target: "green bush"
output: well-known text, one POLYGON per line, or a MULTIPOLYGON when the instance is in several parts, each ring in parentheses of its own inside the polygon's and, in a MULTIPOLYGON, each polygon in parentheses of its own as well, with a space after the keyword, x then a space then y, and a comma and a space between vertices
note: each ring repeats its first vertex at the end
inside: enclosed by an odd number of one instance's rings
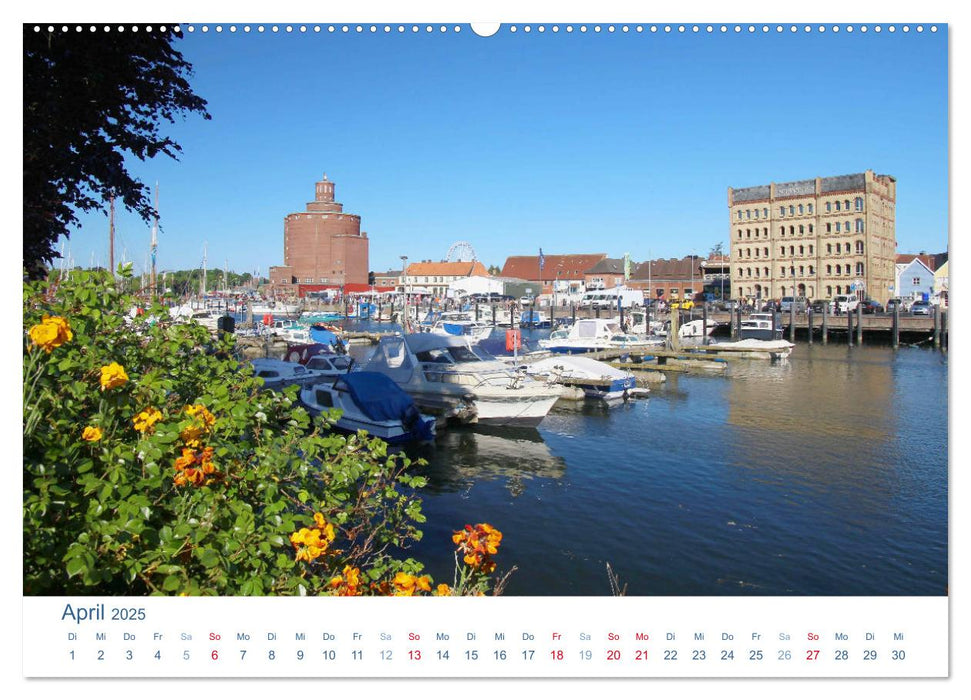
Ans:
POLYGON ((166 309, 156 305, 134 314, 138 300, 121 292, 110 273, 75 272, 67 279, 24 284, 23 505, 24 594, 188 595, 357 594, 430 591, 430 578, 419 576, 422 565, 397 553, 422 536, 418 526, 424 520, 416 493, 424 480, 407 474, 408 459, 388 454, 386 443, 359 434, 346 437, 329 432, 320 420, 315 425, 295 399, 295 390, 272 394, 233 358, 231 337, 217 342, 201 325, 169 323, 166 309))

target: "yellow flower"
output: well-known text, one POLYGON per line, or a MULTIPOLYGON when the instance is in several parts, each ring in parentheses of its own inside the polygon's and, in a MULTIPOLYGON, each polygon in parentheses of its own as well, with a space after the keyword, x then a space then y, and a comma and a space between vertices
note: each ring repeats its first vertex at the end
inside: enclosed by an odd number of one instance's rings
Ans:
POLYGON ((136 415, 133 419, 134 428, 137 432, 143 433, 151 431, 155 423, 161 420, 162 416, 161 412, 156 409, 149 407, 136 415))
POLYGON ((358 568, 346 565, 343 570, 343 575, 334 576, 330 581, 330 587, 334 589, 338 596, 356 596, 360 594, 359 588, 360 582, 360 572, 358 568))
POLYGON ((102 437, 103 433, 101 429, 97 427, 88 426, 84 428, 82 435, 82 439, 89 442, 98 442, 102 437))
POLYGON ((119 387, 125 384, 129 379, 123 367, 117 363, 113 362, 108 365, 102 367, 100 381, 102 391, 119 387))
POLYGON ((309 563, 325 554, 336 537, 336 533, 333 525, 325 520, 322 514, 314 513, 315 528, 303 528, 291 534, 290 540, 296 550, 296 561, 305 561, 309 563))
POLYGON ((73 335, 68 323, 64 318, 51 316, 44 314, 41 323, 34 326, 29 330, 29 335, 33 344, 42 348, 49 353, 55 348, 72 339, 73 335))
POLYGON ((451 596, 451 589, 446 583, 440 583, 436 588, 434 595, 439 596, 451 596))
POLYGON ((207 431, 215 424, 215 417, 211 412, 207 410, 205 406, 201 404, 186 406, 185 413, 191 417, 199 419, 204 427, 207 431))
POLYGON ((428 592, 431 591, 429 576, 418 577, 404 572, 399 572, 394 576, 393 584, 396 589, 395 596, 414 596, 417 589, 428 592))

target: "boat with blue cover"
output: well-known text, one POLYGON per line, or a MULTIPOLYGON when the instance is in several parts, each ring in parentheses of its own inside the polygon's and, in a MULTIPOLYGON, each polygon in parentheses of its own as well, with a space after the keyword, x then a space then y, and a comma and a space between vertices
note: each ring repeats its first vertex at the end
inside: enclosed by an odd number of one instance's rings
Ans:
POLYGON ((332 382, 322 382, 303 388, 300 393, 300 400, 312 415, 319 415, 333 409, 341 410, 341 415, 335 424, 336 428, 349 432, 365 431, 371 436, 380 438, 391 444, 434 440, 436 418, 421 413, 410 396, 396 385, 392 379, 380 373, 359 371, 344 374, 332 382))

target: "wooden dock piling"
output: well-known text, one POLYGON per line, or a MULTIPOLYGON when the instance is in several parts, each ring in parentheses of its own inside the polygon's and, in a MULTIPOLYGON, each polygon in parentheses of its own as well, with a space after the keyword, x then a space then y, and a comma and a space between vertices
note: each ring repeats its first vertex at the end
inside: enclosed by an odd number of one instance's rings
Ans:
POLYGON ((899 304, 895 304, 894 307, 892 321, 892 347, 896 350, 899 346, 899 304))
POLYGON ((827 303, 822 306, 822 320, 821 325, 822 337, 822 341, 823 345, 828 344, 828 318, 829 304, 827 303))
POLYGON ((862 345, 863 343, 862 305, 858 304, 856 308, 856 312, 857 318, 856 322, 857 326, 856 330, 857 336, 856 341, 858 345, 862 345))
POLYGON ((813 337, 814 333, 813 322, 813 311, 811 307, 807 307, 807 318, 808 324, 807 335, 807 341, 809 345, 813 345, 813 337))

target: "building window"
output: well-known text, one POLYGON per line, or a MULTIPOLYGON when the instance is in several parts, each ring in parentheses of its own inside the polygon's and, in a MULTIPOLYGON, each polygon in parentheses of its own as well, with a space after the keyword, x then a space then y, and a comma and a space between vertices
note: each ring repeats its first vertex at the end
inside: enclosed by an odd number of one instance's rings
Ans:
POLYGON ((809 245, 808 247, 809 253, 810 255, 814 254, 814 247, 813 245, 809 245))
POLYGON ((762 269, 764 270, 764 276, 769 277, 769 269, 770 268, 766 267, 762 269))
POLYGON ((746 257, 750 258, 751 256, 751 250, 752 249, 748 248, 746 250, 746 257))
POLYGON ((841 231, 841 222, 836 222, 835 225, 835 232, 838 233, 841 231))
POLYGON ((313 278, 304 278, 304 283, 307 284, 312 284, 313 282, 313 278))
POLYGON ((862 262, 858 262, 857 264, 856 262, 856 275, 861 276, 864 274, 864 265, 862 262))
POLYGON ((832 266, 830 265, 826 265, 826 273, 827 275, 831 275, 832 273, 832 266))
POLYGON ((862 197, 858 197, 856 198, 855 199, 855 210, 858 211, 863 211, 863 199, 862 197))
POLYGON ((784 216, 785 214, 785 208, 784 206, 780 206, 780 216, 784 216))
POLYGON ((757 277, 757 279, 760 275, 760 268, 755 268, 755 277, 757 277))
POLYGON ((755 214, 755 218, 758 219, 760 213, 758 209, 753 210, 755 214))
POLYGON ((815 267, 811 265, 808 268, 810 276, 815 274, 814 268, 815 267))
POLYGON ((850 201, 848 200, 844 200, 844 208, 847 212, 848 211, 850 210, 850 201))
POLYGON ((763 253, 765 257, 768 257, 769 255, 769 249, 768 247, 764 247, 763 249, 763 253))
POLYGON ((785 227, 783 226, 781 227, 780 228, 780 236, 783 237, 785 236, 785 227))
POLYGON ((840 211, 841 209, 841 203, 838 199, 835 203, 835 209, 836 211, 840 211))
POLYGON ((763 208, 763 216, 764 218, 768 218, 768 211, 769 211, 767 207, 763 208))
POLYGON ((785 277, 786 269, 784 266, 782 267, 780 267, 780 275, 781 277, 785 277))
POLYGON ((841 285, 837 285, 836 288, 836 294, 839 295, 842 293, 842 289, 841 285))
POLYGON ((794 246, 790 246, 789 249, 789 253, 790 257, 795 255, 795 248, 794 246))
POLYGON ((747 219, 751 219, 751 210, 746 210, 746 217, 747 219))
POLYGON ((750 239, 751 237, 751 229, 746 229, 746 238, 750 239))
POLYGON ((808 212, 809 214, 813 214, 813 204, 811 203, 809 204, 808 205, 808 212))
POLYGON ((832 288, 831 286, 827 286, 826 289, 826 293, 827 297, 831 297, 832 295, 832 288))
POLYGON ((856 250, 857 254, 863 254, 864 252, 864 245, 863 241, 857 241, 856 246, 856 250))
POLYGON ((804 255, 804 246, 800 245, 799 248, 799 254, 800 256, 804 255))
POLYGON ((912 284, 915 286, 919 286, 921 282, 921 278, 919 277, 916 277, 912 278, 912 284))
POLYGON ((794 215, 795 211, 795 210, 793 205, 789 205, 789 215, 792 216, 794 215))
POLYGON ((799 268, 799 274, 800 276, 804 276, 804 266, 800 265, 799 268))
POLYGON ((743 211, 739 210, 737 212, 737 219, 740 220, 742 219, 742 212, 743 211))
POLYGON ((813 234, 814 232, 814 226, 813 224, 809 224, 808 228, 808 232, 809 234, 813 234))
POLYGON ((760 251, 760 250, 757 246, 755 249, 755 257, 759 257, 760 251))
POLYGON ((799 224, 799 234, 802 235, 804 234, 804 225, 799 224))
POLYGON ((832 210, 832 203, 830 202, 826 202, 826 209, 827 213, 831 212, 832 210))
POLYGON ((864 223, 862 219, 855 219, 855 233, 864 233, 864 223))
POLYGON ((798 207, 798 212, 801 216, 804 212, 804 206, 801 204, 799 204, 798 207))
POLYGON ((686 298, 691 298, 694 294, 694 290, 691 288, 685 288, 684 290, 684 294, 686 298))
POLYGON ((826 231, 827 233, 831 233, 831 223, 827 223, 826 226, 826 231))
POLYGON ((742 231, 740 228, 737 233, 738 233, 738 238, 741 239, 742 237, 742 231))
POLYGON ((789 228, 789 234, 791 235, 795 235, 795 227, 791 225, 789 228))
POLYGON ((679 297, 678 296, 678 289, 676 288, 670 288, 670 295, 675 298, 679 297))

